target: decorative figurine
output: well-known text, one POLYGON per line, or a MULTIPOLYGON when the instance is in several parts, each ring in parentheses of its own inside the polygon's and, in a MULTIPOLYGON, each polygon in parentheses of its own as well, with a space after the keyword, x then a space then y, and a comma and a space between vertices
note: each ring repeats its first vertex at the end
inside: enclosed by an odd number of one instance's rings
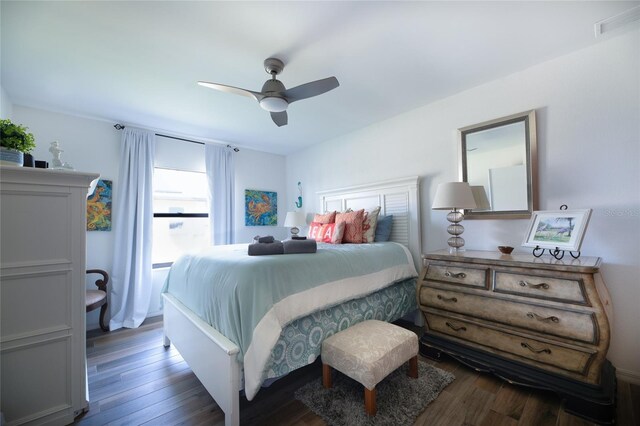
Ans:
POLYGON ((58 141, 53 141, 50 145, 49 151, 53 154, 52 165, 52 169, 64 169, 73 170, 73 167, 68 163, 62 161, 60 157, 62 152, 65 152, 61 149, 58 141))

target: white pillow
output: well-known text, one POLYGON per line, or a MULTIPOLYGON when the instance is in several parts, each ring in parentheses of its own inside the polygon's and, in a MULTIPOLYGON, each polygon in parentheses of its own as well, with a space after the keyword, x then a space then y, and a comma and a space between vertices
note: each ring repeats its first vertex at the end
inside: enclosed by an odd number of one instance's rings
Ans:
POLYGON ((378 218, 381 209, 380 205, 372 209, 366 209, 365 212, 363 222, 363 243, 373 243, 375 238, 375 234, 378 218))

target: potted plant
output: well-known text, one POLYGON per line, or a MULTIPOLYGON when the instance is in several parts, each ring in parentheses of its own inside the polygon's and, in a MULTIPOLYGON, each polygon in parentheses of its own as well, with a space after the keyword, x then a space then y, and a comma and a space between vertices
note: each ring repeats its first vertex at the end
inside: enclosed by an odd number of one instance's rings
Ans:
POLYGON ((23 153, 28 153, 35 148, 34 135, 27 132, 27 127, 15 124, 8 119, 0 119, 0 164, 7 165, 23 166, 23 153))

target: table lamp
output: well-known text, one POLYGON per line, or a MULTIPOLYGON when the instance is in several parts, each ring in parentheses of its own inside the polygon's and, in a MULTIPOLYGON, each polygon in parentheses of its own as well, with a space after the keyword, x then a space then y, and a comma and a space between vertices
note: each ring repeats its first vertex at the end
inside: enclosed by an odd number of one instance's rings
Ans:
POLYGON ((448 221, 452 223, 447 228, 448 233, 453 236, 448 239, 449 251, 451 254, 465 251, 463 247, 465 243, 464 239, 459 236, 463 233, 464 228, 460 223, 464 218, 463 209, 472 209, 477 207, 470 185, 466 182, 449 182, 439 184, 437 189, 432 207, 435 210, 452 210, 447 216, 448 221))
POLYGON ((299 230, 299 226, 306 226, 306 217, 303 212, 295 211, 287 212, 284 224, 285 227, 291 227, 291 238, 297 237, 299 230))

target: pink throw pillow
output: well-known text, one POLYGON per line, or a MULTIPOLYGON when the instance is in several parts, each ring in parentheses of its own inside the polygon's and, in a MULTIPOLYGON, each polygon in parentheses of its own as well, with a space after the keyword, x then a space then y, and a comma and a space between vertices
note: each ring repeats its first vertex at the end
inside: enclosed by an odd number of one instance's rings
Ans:
POLYGON ((363 239, 363 229, 364 209, 361 210, 342 213, 338 213, 336 216, 336 223, 345 222, 345 229, 343 239, 343 243, 362 243, 363 239))
POLYGON ((312 222, 309 228, 309 232, 308 237, 317 240, 315 241, 336 244, 341 244, 342 242, 345 226, 344 222, 342 223, 336 223, 324 224, 316 222, 312 222))
POLYGON ((315 222, 323 224, 334 223, 336 215, 336 211, 331 212, 323 214, 315 214, 314 218, 312 222, 315 222))

